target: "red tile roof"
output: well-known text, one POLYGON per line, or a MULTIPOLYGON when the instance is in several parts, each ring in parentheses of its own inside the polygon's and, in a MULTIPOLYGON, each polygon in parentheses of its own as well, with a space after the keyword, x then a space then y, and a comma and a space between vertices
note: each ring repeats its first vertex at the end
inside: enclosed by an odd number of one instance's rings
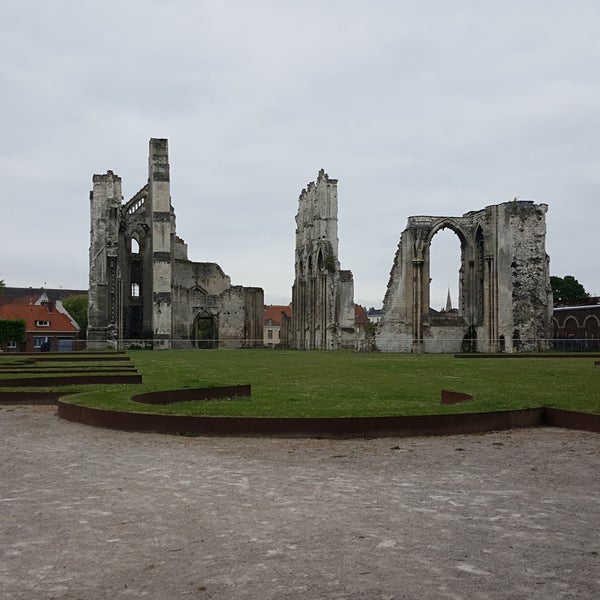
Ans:
POLYGON ((355 325, 363 325, 369 323, 369 320, 365 308, 359 304, 355 304, 355 325))
POLYGON ((264 324, 267 325, 269 319, 272 325, 277 326, 281 326, 282 313, 284 313, 287 317, 291 317, 291 307, 288 305, 269 305, 264 307, 264 324))
POLYGON ((66 315, 56 310, 56 308, 51 309, 46 305, 31 305, 9 304, 0 306, 0 319, 12 320, 19 319, 26 321, 26 332, 46 332, 77 333, 78 329, 74 326, 66 315), (50 321, 50 326, 42 326, 36 325, 36 321, 50 321))

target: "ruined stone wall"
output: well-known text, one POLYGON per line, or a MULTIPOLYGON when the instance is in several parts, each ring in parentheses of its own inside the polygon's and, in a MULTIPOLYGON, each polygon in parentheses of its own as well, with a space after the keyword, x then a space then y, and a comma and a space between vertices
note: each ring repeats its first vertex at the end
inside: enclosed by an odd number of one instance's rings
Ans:
POLYGON ((413 352, 456 352, 467 347, 483 352, 543 350, 550 335, 550 318, 552 307, 548 265, 549 261, 545 251, 545 214, 548 206, 525 201, 516 201, 487 207, 483 210, 470 212, 460 217, 410 217, 406 228, 402 234, 391 272, 384 303, 383 316, 377 338, 378 348, 382 351, 413 352), (461 259, 459 285, 459 322, 455 319, 433 319, 430 310, 430 243, 436 233, 445 227, 455 231, 461 243, 461 259))
POLYGON ((262 288, 232 286, 229 278, 216 263, 197 263, 189 261, 174 261, 173 308, 174 338, 178 347, 198 347, 195 337, 194 321, 199 318, 214 319, 214 347, 248 347, 261 345, 260 339, 262 335, 262 314, 264 301, 262 288))
POLYGON ((216 263, 197 263, 187 260, 187 244, 176 235, 176 218, 171 202, 167 139, 151 139, 150 143, 148 183, 127 202, 122 204, 121 179, 110 171, 105 175, 94 175, 94 188, 90 195, 91 209, 89 342, 99 347, 126 345, 132 340, 151 340, 150 345, 156 349, 175 347, 244 347, 262 344, 262 325, 263 293, 261 288, 232 287, 230 279, 216 263), (202 341, 200 345, 194 342, 199 335, 202 341))
POLYGON ((354 298, 353 279, 351 271, 341 271, 338 256, 338 238, 337 213, 338 207, 337 182, 321 170, 316 182, 312 182, 300 193, 296 221, 295 280, 292 289, 292 319, 290 344, 299 349, 315 349, 330 350, 354 346, 354 298))
POLYGON ((88 342, 91 349, 106 347, 107 343, 116 346, 119 317, 118 296, 120 289, 118 259, 120 219, 120 208, 122 200, 121 179, 110 171, 103 175, 93 175, 93 189, 90 193, 90 228, 88 318, 88 342))
POLYGON ((551 322, 553 307, 549 271, 549 259, 545 250, 546 224, 545 220, 546 204, 537 207, 519 202, 511 202, 500 206, 503 219, 506 224, 503 230, 509 232, 507 243, 511 250, 510 279, 511 304, 513 309, 511 321, 499 324, 499 334, 505 336, 512 351, 533 351, 545 349, 545 345, 540 346, 539 339, 551 338, 551 322))

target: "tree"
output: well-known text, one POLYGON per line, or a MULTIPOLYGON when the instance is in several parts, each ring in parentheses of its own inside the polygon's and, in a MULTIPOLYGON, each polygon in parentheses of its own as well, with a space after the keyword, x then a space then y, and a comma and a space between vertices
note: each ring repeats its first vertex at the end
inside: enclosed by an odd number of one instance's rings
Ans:
POLYGON ((88 299, 88 295, 79 295, 75 296, 71 296, 64 299, 62 303, 64 307, 78 324, 80 329, 79 334, 80 339, 86 339, 87 335, 87 331, 88 319, 87 315, 88 299))
POLYGON ((5 287, 5 285, 4 280, 0 279, 0 295, 2 295, 4 291, 5 287))
POLYGON ((26 324, 24 320, 19 319, 15 320, 0 320, 0 343, 10 342, 21 343, 26 340, 26 324))
POLYGON ((583 285, 578 282, 576 278, 570 275, 566 275, 564 278, 553 276, 550 277, 550 281, 554 298, 554 303, 557 304, 573 303, 585 301, 591 295, 584 289, 583 285))

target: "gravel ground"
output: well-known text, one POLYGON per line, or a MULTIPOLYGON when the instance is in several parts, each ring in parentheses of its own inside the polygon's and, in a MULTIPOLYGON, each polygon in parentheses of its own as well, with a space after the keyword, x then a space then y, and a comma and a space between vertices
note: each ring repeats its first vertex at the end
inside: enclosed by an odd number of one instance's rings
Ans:
POLYGON ((4 599, 207 598, 239 599, 380 599, 591 598, 600 597, 600 435, 548 428, 438 438, 391 438, 371 440, 324 440, 186 437, 101 430, 58 420, 53 407, 0 407, 0 597, 4 599))

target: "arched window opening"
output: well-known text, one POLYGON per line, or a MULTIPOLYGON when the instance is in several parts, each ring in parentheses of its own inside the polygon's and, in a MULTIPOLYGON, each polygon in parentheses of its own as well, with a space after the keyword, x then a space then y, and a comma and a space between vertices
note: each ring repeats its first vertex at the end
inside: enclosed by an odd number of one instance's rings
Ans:
POLYGON ((324 264, 323 251, 324 250, 320 249, 318 254, 317 263, 318 271, 320 272, 324 270, 324 264))
POLYGON ((461 296, 460 283, 461 247, 459 236, 452 230, 447 228, 443 228, 434 234, 430 244, 429 261, 430 293, 430 308, 447 316, 460 314, 460 304, 461 296))
POLYGON ((575 338, 579 337, 579 325, 575 317, 570 316, 564 321, 563 329, 567 337, 571 338, 575 338))
POLYGON ((131 297, 136 298, 140 297, 140 287, 138 283, 132 283, 131 286, 131 297))
POLYGON ((134 254, 139 254, 140 249, 138 240, 134 237, 132 237, 130 241, 131 241, 131 253, 134 254))

